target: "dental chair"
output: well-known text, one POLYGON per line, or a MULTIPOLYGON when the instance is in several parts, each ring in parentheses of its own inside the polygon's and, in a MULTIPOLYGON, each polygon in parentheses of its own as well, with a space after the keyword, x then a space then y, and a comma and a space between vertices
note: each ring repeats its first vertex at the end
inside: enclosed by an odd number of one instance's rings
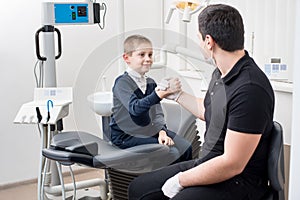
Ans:
POLYGON ((268 172, 269 184, 268 191, 262 200, 285 200, 284 187, 285 181, 284 160, 284 155, 283 136, 282 129, 281 125, 277 122, 274 121, 271 138, 270 139, 270 143, 268 155, 269 155, 268 160, 268 172))
MULTIPOLYGON (((109 140, 110 136, 109 129, 109 117, 102 117, 103 139, 92 134, 80 131, 76 131, 62 132, 54 136, 51 143, 50 148, 41 150, 47 161, 48 159, 56 161, 59 171, 60 165, 69 166, 76 164, 94 168, 105 169, 106 193, 101 195, 101 199, 113 199, 124 200, 128 199, 127 194, 127 189, 130 182, 136 177, 141 174, 160 168, 169 164, 176 159, 179 155, 170 154, 168 146, 157 144, 151 144, 141 145, 125 149, 120 149, 111 144, 109 140)), ((162 102, 162 103, 168 128, 185 138, 192 144, 193 152, 193 158, 198 158, 201 144, 196 124, 196 117, 184 109, 176 102, 162 102)), ((63 179, 60 171, 60 177, 62 189, 62 199, 65 199, 63 179)), ((76 196, 76 187, 74 182, 74 189, 74 196, 76 196)))

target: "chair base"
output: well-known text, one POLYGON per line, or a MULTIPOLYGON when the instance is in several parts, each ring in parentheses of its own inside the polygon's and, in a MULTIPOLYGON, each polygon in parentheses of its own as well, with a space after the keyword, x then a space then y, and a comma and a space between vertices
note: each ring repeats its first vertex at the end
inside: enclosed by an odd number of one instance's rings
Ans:
POLYGON ((112 169, 108 169, 106 170, 109 183, 109 191, 113 192, 111 194, 111 195, 113 199, 122 200, 126 200, 128 199, 128 195, 127 193, 130 182, 135 178, 141 174, 129 173, 120 171, 112 169))

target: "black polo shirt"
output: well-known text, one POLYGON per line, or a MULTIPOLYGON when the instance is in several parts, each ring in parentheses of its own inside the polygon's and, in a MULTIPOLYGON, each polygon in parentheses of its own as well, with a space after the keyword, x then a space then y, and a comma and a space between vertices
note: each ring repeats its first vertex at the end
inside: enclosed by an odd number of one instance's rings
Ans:
POLYGON ((261 140, 253 156, 252 156, 243 173, 258 176, 266 175, 267 165, 267 159, 268 137, 271 131, 273 123, 274 103, 274 95, 273 90, 268 79, 245 50, 245 55, 240 59, 226 76, 222 78, 220 72, 217 68, 213 73, 209 88, 204 100, 206 129, 205 134, 205 141, 202 148, 202 156, 203 160, 201 162, 223 154, 224 150, 224 141, 227 129, 240 132, 252 134, 262 134, 261 140))

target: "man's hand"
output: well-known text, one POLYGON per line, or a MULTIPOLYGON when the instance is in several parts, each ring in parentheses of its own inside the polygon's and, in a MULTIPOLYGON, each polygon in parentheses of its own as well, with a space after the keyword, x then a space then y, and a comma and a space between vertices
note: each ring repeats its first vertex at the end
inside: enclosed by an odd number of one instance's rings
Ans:
POLYGON ((172 177, 167 180, 162 187, 162 192, 163 190, 164 195, 170 198, 172 198, 184 188, 180 185, 179 180, 179 176, 181 172, 172 177))
POLYGON ((167 90, 172 93, 176 93, 181 91, 181 86, 182 86, 180 81, 179 78, 172 78, 168 80, 169 84, 169 86, 167 90))
POLYGON ((166 98, 170 100, 174 100, 176 101, 180 95, 182 90, 181 89, 181 83, 179 79, 180 78, 165 78, 159 83, 156 89, 156 91, 157 93, 160 98, 166 98))
POLYGON ((171 78, 163 78, 157 85, 157 90, 159 90, 166 91, 169 87, 169 81, 167 81, 171 78))
POLYGON ((182 93, 182 91, 180 91, 169 95, 165 97, 166 99, 173 100, 177 102, 178 99, 182 93))

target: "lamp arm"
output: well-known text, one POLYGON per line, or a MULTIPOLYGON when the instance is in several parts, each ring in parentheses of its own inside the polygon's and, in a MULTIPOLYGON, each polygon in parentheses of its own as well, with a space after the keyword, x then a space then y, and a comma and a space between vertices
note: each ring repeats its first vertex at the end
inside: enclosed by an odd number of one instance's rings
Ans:
POLYGON ((198 52, 194 50, 191 50, 185 47, 183 47, 173 43, 171 43, 163 45, 160 51, 160 59, 158 63, 162 65, 166 65, 167 63, 167 53, 176 54, 178 54, 192 58, 205 63, 210 64, 212 64, 203 56, 204 54, 201 49, 199 49, 200 51, 198 52))
POLYGON ((176 8, 174 5, 172 5, 169 10, 167 16, 165 20, 165 23, 168 24, 171 18, 173 13, 176 8))

